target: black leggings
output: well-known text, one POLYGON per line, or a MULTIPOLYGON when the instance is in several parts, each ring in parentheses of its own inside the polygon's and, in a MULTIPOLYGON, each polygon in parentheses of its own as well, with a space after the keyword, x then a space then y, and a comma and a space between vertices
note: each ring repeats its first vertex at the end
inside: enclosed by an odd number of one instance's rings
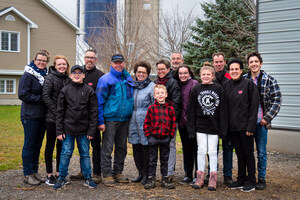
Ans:
POLYGON ((48 174, 51 173, 53 173, 53 167, 52 163, 53 159, 53 153, 55 145, 55 141, 57 140, 56 145, 56 172, 59 172, 60 155, 62 148, 62 143, 61 141, 56 139, 56 124, 54 123, 46 123, 46 131, 47 129, 46 138, 45 159, 46 165, 46 170, 48 174))

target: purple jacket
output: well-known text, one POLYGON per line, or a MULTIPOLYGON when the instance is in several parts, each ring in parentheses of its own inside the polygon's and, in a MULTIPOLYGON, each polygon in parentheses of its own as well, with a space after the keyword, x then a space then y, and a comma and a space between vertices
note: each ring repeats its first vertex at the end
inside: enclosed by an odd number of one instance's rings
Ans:
POLYGON ((189 99, 190 93, 193 87, 199 84, 199 82, 193 79, 189 79, 188 81, 184 82, 180 82, 181 88, 181 112, 179 120, 179 126, 183 128, 186 126, 187 122, 187 115, 189 99))

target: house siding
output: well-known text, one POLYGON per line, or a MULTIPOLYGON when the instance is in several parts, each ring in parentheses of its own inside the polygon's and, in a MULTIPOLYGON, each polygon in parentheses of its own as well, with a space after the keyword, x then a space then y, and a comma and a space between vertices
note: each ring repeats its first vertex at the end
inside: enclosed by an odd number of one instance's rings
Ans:
POLYGON ((27 56, 26 58, 27 50, 27 23, 25 22, 20 18, 12 12, 10 12, 5 15, 0 17, 0 21, 1 27, 0 25, 0 30, 11 31, 19 32, 20 34, 20 51, 18 52, 10 52, 0 51, 0 61, 1 59, 0 68, 2 69, 17 70, 21 70, 19 69, 24 68, 24 66, 27 61, 27 56), (15 19, 15 21, 6 21, 5 18, 8 15, 12 15, 15 19))
POLYGON ((264 62, 263 63, 262 69, 277 79, 281 89, 283 99, 281 109, 279 114, 272 122, 272 127, 290 130, 300 130, 300 51, 300 0, 278 0, 274 1, 270 0, 258 0, 257 49, 261 54, 264 62))

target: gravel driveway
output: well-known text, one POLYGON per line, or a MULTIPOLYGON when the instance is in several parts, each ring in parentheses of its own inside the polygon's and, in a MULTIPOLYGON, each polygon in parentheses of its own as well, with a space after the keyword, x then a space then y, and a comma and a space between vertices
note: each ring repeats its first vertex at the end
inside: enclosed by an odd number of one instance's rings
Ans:
MULTIPOLYGON (((158 183, 156 188, 151 190, 145 190, 140 183, 118 184, 114 187, 107 187, 100 183, 96 189, 90 189, 83 186, 83 181, 73 181, 62 190, 55 191, 45 184, 36 187, 32 187, 22 183, 22 170, 12 170, 4 172, 0 172, 0 199, 77 199, 140 199, 300 199, 300 155, 294 154, 281 154, 276 152, 272 152, 268 154, 267 185, 267 189, 263 191, 256 191, 249 193, 240 192, 242 191, 227 189, 223 183, 222 172, 218 173, 218 184, 217 191, 213 192, 207 190, 207 186, 197 191, 191 187, 178 184, 183 175, 182 155, 177 155, 176 174, 176 189, 172 190, 168 190, 160 187, 158 183)), ((128 155, 126 159, 124 174, 131 179, 135 178, 137 173, 132 156, 128 155)), ((70 174, 76 174, 79 170, 79 156, 74 156, 71 160, 71 164, 69 170, 70 174)), ((234 178, 237 173, 236 157, 234 157, 234 178)), ((45 166, 42 165, 40 171, 45 176, 45 166)), ((222 169, 221 154, 220 155, 219 169, 222 169)))

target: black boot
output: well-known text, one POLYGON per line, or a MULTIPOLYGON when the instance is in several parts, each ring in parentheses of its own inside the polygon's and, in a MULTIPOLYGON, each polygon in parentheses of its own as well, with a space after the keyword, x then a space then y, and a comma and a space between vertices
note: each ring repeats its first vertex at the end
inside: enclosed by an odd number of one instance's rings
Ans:
POLYGON ((148 176, 146 175, 142 175, 142 184, 145 185, 148 181, 148 176))
POLYGON ((131 181, 134 183, 136 183, 141 182, 143 177, 141 176, 143 175, 140 175, 131 181))
POLYGON ((168 177, 162 177, 161 183, 161 187, 163 187, 169 189, 174 189, 175 187, 174 183, 170 182, 168 177))
POLYGON ((144 186, 145 189, 149 189, 157 187, 156 186, 156 177, 150 177, 148 180, 148 181, 144 186))

